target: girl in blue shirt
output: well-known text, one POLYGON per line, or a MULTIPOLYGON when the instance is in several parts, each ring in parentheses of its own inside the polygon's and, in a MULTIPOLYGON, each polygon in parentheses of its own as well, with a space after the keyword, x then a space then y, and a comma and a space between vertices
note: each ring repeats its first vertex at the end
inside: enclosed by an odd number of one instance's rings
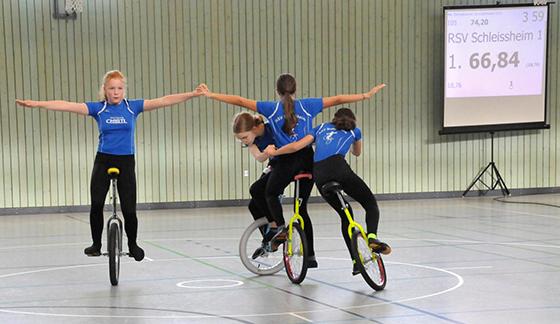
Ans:
POLYGON ((265 188, 271 172, 277 159, 271 158, 263 152, 268 146, 274 144, 274 140, 270 124, 260 115, 256 115, 246 112, 241 112, 234 116, 233 123, 233 131, 234 135, 243 145, 247 146, 250 152, 257 161, 262 162, 269 160, 267 167, 263 172, 260 178, 253 183, 250 188, 251 199, 248 207, 254 219, 256 220, 265 216, 269 223, 274 223, 265 198, 265 188))
MULTIPOLYGON (((315 128, 306 136, 297 142, 289 144, 277 149, 273 146, 269 146, 264 152, 271 156, 282 156, 282 154, 290 154, 306 147, 315 142, 315 148, 313 174, 317 187, 325 200, 338 212, 341 219, 341 231, 351 256, 350 241, 347 230, 349 223, 344 213, 341 209, 340 202, 335 194, 322 192, 322 186, 328 182, 333 181, 340 183, 344 191, 351 197, 360 203, 366 212, 366 221, 369 246, 376 252, 389 255, 391 248, 385 243, 380 241, 377 236, 379 217, 379 209, 375 197, 365 182, 352 171, 344 156, 349 151, 356 156, 360 156, 362 146, 360 129, 356 127, 356 117, 349 108, 341 108, 336 113, 331 123, 323 123, 315 128)), ((353 275, 358 274, 359 270, 354 266, 353 275)), ((350 212, 353 216, 351 207, 349 207, 350 212)))
MULTIPOLYGON (((386 85, 381 84, 364 93, 332 96, 333 97, 296 99, 296 80, 291 74, 283 74, 278 77, 276 84, 276 90, 279 97, 279 101, 257 101, 234 95, 223 94, 210 92, 205 84, 201 85, 203 92, 208 98, 235 105, 259 112, 269 120, 274 136, 275 146, 280 147, 296 141, 304 137, 312 128, 313 120, 323 109, 342 104, 365 100, 370 98, 386 85)), ((281 240, 286 238, 285 222, 281 204, 277 198, 291 182, 298 173, 302 171, 312 172, 313 163, 313 149, 308 146, 298 151, 279 157, 277 162, 268 179, 265 191, 266 201, 272 216, 279 228, 272 229, 272 233, 277 232, 271 238, 281 240)), ((300 183, 300 196, 302 200, 300 212, 305 224, 305 235, 309 242, 310 267, 317 267, 314 250, 312 225, 307 210, 307 202, 313 186, 313 180, 302 179, 300 183)))
POLYGON ((144 257, 144 250, 137 245, 136 186, 134 149, 134 143, 136 119, 140 113, 180 103, 202 94, 202 87, 194 91, 171 95, 149 100, 129 100, 125 98, 126 90, 126 78, 120 71, 114 70, 105 74, 100 90, 100 101, 94 102, 79 103, 57 100, 44 101, 22 100, 16 100, 17 104, 27 107, 70 112, 79 114, 92 116, 97 121, 99 132, 99 143, 91 177, 91 195, 90 224, 93 244, 85 249, 84 253, 89 256, 101 256, 101 240, 104 223, 103 218, 103 209, 110 182, 107 172, 107 168, 114 167, 121 169, 117 184, 122 213, 125 220, 125 229, 127 236, 130 255, 137 261, 141 261, 144 257))

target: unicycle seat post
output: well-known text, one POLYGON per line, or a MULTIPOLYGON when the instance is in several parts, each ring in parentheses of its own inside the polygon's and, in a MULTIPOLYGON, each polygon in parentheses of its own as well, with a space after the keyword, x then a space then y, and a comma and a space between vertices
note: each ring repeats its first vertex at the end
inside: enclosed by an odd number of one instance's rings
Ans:
POLYGON ((294 177, 295 185, 295 193, 294 200, 299 200, 299 181, 302 179, 312 179, 312 175, 313 174, 302 171, 294 177))
POLYGON ((326 183, 321 187, 321 190, 325 193, 332 193, 336 194, 341 204, 341 208, 343 211, 348 207, 346 203, 343 198, 342 193, 343 190, 341 185, 337 182, 335 181, 331 181, 326 183))

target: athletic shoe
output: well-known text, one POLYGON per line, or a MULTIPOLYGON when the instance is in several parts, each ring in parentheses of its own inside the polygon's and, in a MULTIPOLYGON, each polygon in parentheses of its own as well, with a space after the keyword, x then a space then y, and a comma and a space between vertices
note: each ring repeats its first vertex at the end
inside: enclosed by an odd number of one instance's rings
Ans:
POLYGON ((385 243, 378 240, 376 235, 372 233, 368 233, 368 244, 372 251, 376 253, 380 253, 385 255, 390 254, 392 250, 391 249, 389 245, 385 243))
POLYGON ((84 249, 84 253, 88 256, 93 257, 102 255, 101 254, 101 246, 91 245, 93 246, 88 247, 84 249))
POLYGON ((260 247, 256 249, 253 254, 252 257, 253 260, 257 259, 257 258, 262 256, 266 254, 266 251, 264 247, 260 247))
POLYGON ((318 266, 318 264, 315 255, 308 257, 307 267, 310 268, 317 268, 318 266))
POLYGON ((144 256, 144 250, 141 248, 136 244, 129 244, 129 256, 134 258, 137 261, 139 261, 143 260, 144 256))
POLYGON ((361 273, 360 272, 360 271, 357 263, 354 260, 353 266, 352 275, 355 276, 361 273))

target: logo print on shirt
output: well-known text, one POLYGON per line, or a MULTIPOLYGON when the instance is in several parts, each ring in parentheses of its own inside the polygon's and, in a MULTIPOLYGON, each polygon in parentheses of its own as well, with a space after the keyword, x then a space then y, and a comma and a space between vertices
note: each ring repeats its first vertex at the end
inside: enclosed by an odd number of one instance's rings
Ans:
POLYGON ((326 144, 330 144, 331 143, 333 139, 333 135, 337 132, 333 131, 330 131, 332 132, 326 133, 328 134, 324 137, 326 144))
POLYGON ((127 122, 125 118, 123 117, 111 117, 107 119, 106 118, 106 123, 109 124, 127 124, 127 122))

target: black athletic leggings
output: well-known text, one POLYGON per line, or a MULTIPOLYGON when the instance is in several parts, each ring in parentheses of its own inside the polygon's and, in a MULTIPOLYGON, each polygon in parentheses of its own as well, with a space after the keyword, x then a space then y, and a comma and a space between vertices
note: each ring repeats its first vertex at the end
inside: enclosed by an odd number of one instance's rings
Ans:
MULTIPOLYGON (((323 160, 315 163, 313 170, 315 181, 320 193, 323 197, 338 213, 341 219, 341 231, 349 252, 350 248, 351 240, 348 235, 348 227, 349 223, 344 212, 341 209, 340 201, 334 193, 327 194, 321 191, 321 187, 326 183, 330 181, 336 181, 341 185, 345 193, 357 201, 366 210, 366 217, 367 233, 377 233, 379 218, 379 210, 378 205, 374 196, 367 184, 357 175, 351 169, 343 155, 335 155, 323 160)), ((349 207, 350 213, 354 216, 352 209, 349 207)))
MULTIPOLYGON (((309 146, 297 152, 279 156, 272 170, 269 174, 268 181, 266 182, 265 195, 268 207, 273 219, 279 226, 285 224, 282 207, 278 197, 293 180, 296 175, 301 171, 312 172, 313 164, 313 149, 309 146)), ((299 196, 303 200, 299 210, 304 222, 304 230, 309 246, 310 256, 314 256, 313 232, 312 223, 307 210, 307 204, 313 185, 313 180, 303 179, 300 181, 299 196)))
POLYGON ((272 217, 267 204, 265 194, 266 185, 270 175, 270 171, 262 174, 260 178, 251 185, 250 190, 251 199, 248 207, 252 215, 254 220, 264 217, 266 217, 269 223, 273 221, 272 217))
POLYGON ((98 152, 95 159, 91 179, 91 184, 90 188, 92 200, 90 214, 90 222, 93 244, 97 246, 101 246, 101 241, 104 224, 103 210, 110 184, 110 180, 106 170, 111 167, 115 167, 119 169, 120 173, 117 180, 117 187, 121 209, 125 222, 125 229, 127 236, 129 245, 136 244, 138 223, 136 212, 136 191, 135 162, 134 155, 113 155, 98 152))

